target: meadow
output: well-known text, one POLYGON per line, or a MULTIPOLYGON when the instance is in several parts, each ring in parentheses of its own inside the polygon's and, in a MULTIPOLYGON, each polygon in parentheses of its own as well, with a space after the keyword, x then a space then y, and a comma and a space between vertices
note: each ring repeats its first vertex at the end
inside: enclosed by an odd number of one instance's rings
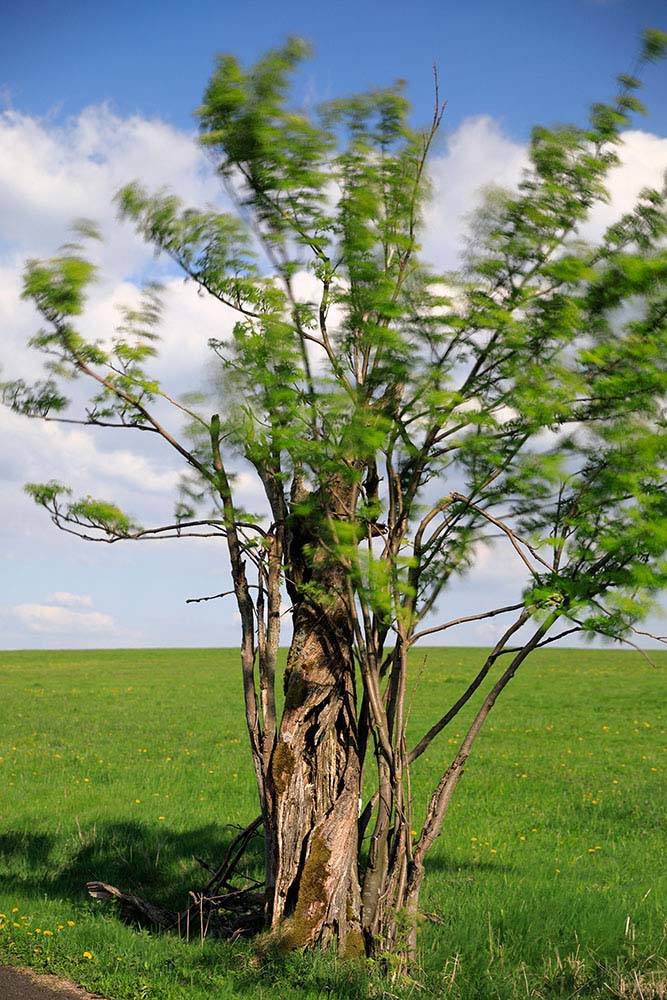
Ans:
MULTIPOLYGON (((392 985, 371 968, 343 963, 322 955, 279 955, 247 943, 189 942, 123 925, 112 907, 88 898, 84 883, 97 878, 175 908, 207 879, 198 858, 215 865, 236 831, 258 813, 246 742, 238 661, 234 650, 0 652, 0 962, 61 973, 112 1000, 184 1000, 446 997, 456 1000, 508 1000, 520 997, 667 998, 667 872, 665 842, 667 823, 667 654, 655 653, 655 667, 635 652, 566 649, 536 653, 497 704, 477 744, 429 862, 420 939, 422 969, 413 984, 392 985)), ((432 721, 437 708, 452 701, 483 656, 480 650, 438 648, 414 654, 412 725, 415 733, 432 721)), ((414 768, 413 791, 417 815, 463 728, 463 718, 445 731, 414 768)))

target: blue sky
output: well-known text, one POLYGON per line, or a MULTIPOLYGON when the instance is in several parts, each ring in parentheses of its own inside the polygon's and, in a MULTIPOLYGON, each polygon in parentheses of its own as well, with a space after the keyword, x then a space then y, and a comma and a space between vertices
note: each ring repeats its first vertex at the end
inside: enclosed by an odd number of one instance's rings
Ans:
MULTIPOLYGON (((642 27, 661 25, 667 13, 664 0, 493 0, 417 2, 342 2, 322 4, 293 0, 277 3, 255 0, 244 3, 123 0, 95 3, 79 0, 34 0, 4 3, 0 60, 1 84, 17 108, 35 114, 73 115, 87 105, 109 100, 120 114, 154 115, 179 127, 188 127, 211 68, 214 52, 230 51, 249 61, 291 32, 309 39, 316 49, 316 59, 301 75, 304 93, 316 100, 405 78, 415 107, 428 116, 432 97, 431 65, 437 62, 448 104, 447 123, 455 128, 466 115, 491 114, 513 137, 523 139, 534 122, 582 116, 591 98, 604 97, 615 74, 630 69, 642 27)), ((646 126, 659 131, 667 124, 667 102, 658 100, 662 77, 657 71, 646 92, 652 110, 646 126)))
MULTIPOLYGON (((168 183, 194 204, 217 200, 217 188, 193 142, 193 115, 218 51, 232 51, 248 62, 291 32, 310 39, 317 54, 296 77, 296 100, 307 104, 405 77, 417 120, 428 120, 432 106, 432 63, 437 62, 447 112, 433 167, 435 194, 425 242, 429 255, 448 266, 455 262, 463 214, 474 207, 477 187, 494 181, 510 184, 518 178, 531 125, 583 118, 590 101, 611 95, 615 74, 632 69, 642 26, 667 27, 666 0, 524 0, 391 3, 221 2, 78 2, 38 0, 21 4, 4 0, 0 43, 0 360, 6 373, 35 377, 35 361, 22 346, 36 326, 35 315, 19 297, 22 260, 51 252, 66 238, 68 221, 84 214, 99 219, 108 237, 100 259, 106 278, 92 301, 89 320, 103 335, 120 301, 135 294, 131 276, 152 266, 150 254, 115 220, 110 198, 121 183, 139 176, 152 188, 168 183)), ((119 500, 146 523, 163 520, 171 509, 178 466, 146 445, 92 433, 40 427, 3 412, 0 416, 0 546, 0 647, 42 647, 235 645, 238 628, 232 603, 186 606, 185 598, 226 590, 225 559, 209 543, 91 547, 57 532, 20 491, 25 480, 56 478, 73 483, 76 490, 119 500)), ((613 205, 596 223, 610 221, 612 209, 627 207, 641 184, 656 183, 667 166, 667 71, 664 64, 648 68, 643 98, 651 110, 627 137, 624 166, 612 183, 613 205)), ((161 372, 181 390, 201 378, 206 359, 201 346, 221 326, 218 314, 165 272, 171 283, 161 372)), ((478 571, 442 611, 448 618, 479 609, 480 596, 497 603, 521 583, 511 567, 487 554, 478 571)), ((486 644, 494 633, 471 627, 456 637, 459 642, 486 644)))

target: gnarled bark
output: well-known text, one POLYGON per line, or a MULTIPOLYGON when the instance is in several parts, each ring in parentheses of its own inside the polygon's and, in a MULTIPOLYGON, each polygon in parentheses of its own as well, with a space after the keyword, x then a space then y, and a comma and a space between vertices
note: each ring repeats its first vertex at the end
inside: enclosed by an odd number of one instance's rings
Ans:
POLYGON ((273 929, 280 928, 286 944, 297 947, 316 943, 329 944, 335 939, 342 954, 363 951, 360 929, 361 899, 358 871, 358 810, 361 776, 357 734, 355 679, 348 611, 342 598, 334 594, 336 581, 325 571, 319 581, 331 585, 334 595, 324 608, 305 601, 295 610, 293 639, 287 665, 285 705, 278 740, 270 768, 275 800, 273 852, 277 861, 272 919, 273 929))

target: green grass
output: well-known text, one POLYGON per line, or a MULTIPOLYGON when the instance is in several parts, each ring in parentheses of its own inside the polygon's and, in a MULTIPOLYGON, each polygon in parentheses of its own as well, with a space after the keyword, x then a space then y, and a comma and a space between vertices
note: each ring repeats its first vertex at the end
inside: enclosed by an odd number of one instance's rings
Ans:
MULTIPOLYGON (((153 650, 128 651, 0 653, 0 914, 0 961, 57 971, 114 1000, 187 1000, 382 996, 378 977, 320 955, 262 956, 250 945, 207 941, 203 949, 170 936, 151 936, 122 925, 110 908, 87 898, 85 881, 99 878, 168 905, 180 905, 205 877, 194 856, 216 862, 235 831, 229 824, 246 824, 257 814, 252 774, 245 738, 238 660, 233 651, 153 650)), ((510 1000, 516 997, 667 997, 665 954, 667 879, 665 872, 667 655, 657 654, 657 670, 635 653, 563 650, 536 654, 500 700, 481 735, 430 861, 422 901, 427 915, 421 928, 422 988, 387 986, 388 995, 510 1000)), ((412 726, 416 734, 454 697, 483 655, 477 649, 434 649, 415 655, 412 726)), ((463 719, 432 746, 413 771, 415 811, 423 814, 427 793, 463 728, 463 719)))

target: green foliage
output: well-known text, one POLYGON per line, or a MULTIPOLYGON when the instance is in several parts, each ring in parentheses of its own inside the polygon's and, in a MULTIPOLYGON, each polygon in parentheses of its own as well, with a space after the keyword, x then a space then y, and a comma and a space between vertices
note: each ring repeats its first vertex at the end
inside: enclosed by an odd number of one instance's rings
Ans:
POLYGON ((115 504, 105 501, 97 500, 89 496, 77 501, 69 506, 69 516, 80 522, 102 530, 111 537, 119 537, 126 536, 132 533, 136 533, 139 529, 123 511, 115 504))
POLYGON ((44 484, 26 483, 25 490, 37 504, 44 507, 50 512, 55 523, 62 527, 73 525, 85 530, 89 530, 92 534, 83 536, 95 539, 106 536, 110 540, 136 535, 141 529, 115 504, 105 501, 97 500, 89 496, 70 502, 67 498, 71 496, 72 490, 54 480, 44 484))
POLYGON ((83 311, 86 288, 95 277, 97 269, 82 256, 77 245, 70 245, 63 248, 62 254, 47 261, 30 261, 26 268, 24 283, 24 298, 32 299, 42 312, 57 319, 80 315, 83 311))
MULTIPOLYGON (((176 403, 188 419, 186 434, 177 441, 154 416, 153 403, 171 399, 150 372, 161 313, 159 287, 147 285, 141 306, 126 311, 110 345, 89 342, 74 327, 95 272, 78 243, 26 268, 25 291, 49 325, 32 342, 47 355, 52 377, 31 388, 18 381, 2 386, 6 403, 31 416, 57 414, 67 405, 56 378, 86 374, 97 384, 84 420, 158 432, 189 466, 175 518, 180 527, 213 501, 218 524, 242 526, 237 552, 251 553, 260 588, 273 529, 281 535, 281 567, 295 602, 332 600, 326 573, 336 566, 351 616, 357 615, 359 656, 375 642, 380 663, 387 636, 401 634, 408 643, 443 593, 498 534, 526 566, 525 608, 539 618, 545 606, 584 632, 626 637, 665 583, 667 451, 667 208, 667 191, 650 189, 594 243, 581 237, 594 206, 608 200, 607 178, 631 115, 642 112, 639 77, 621 74, 615 98, 593 104, 587 123, 533 128, 527 166, 516 191, 491 190, 473 224, 471 241, 459 274, 437 275, 419 257, 424 204, 429 195, 428 158, 443 112, 439 105, 426 129, 413 129, 402 84, 304 109, 292 100, 292 77, 309 49, 292 37, 248 68, 228 54, 219 58, 199 110, 200 137, 236 210, 234 214, 187 208, 170 192, 149 193, 135 182, 118 193, 118 208, 150 245, 174 259, 188 279, 237 315, 231 336, 212 340, 211 392, 195 401, 176 403), (266 538, 236 503, 231 456, 256 472, 272 512, 266 538)), ((87 500, 58 511, 110 538, 131 535, 136 527, 115 507, 87 500)), ((647 29, 638 65, 658 60, 667 52, 665 33, 647 29)), ((94 228, 82 223, 79 234, 95 238, 94 228)))
POLYGON ((0 383, 0 391, 2 402, 7 405, 15 412, 30 416, 45 417, 51 412, 58 412, 66 408, 68 400, 59 390, 57 383, 54 379, 39 381, 30 386, 22 379, 0 383))
POLYGON ((47 507, 57 502, 60 497, 65 497, 71 495, 71 490, 66 486, 53 480, 45 484, 29 483, 25 485, 24 489, 34 500, 37 504, 47 507))
POLYGON ((643 34, 642 60, 648 62, 655 62, 664 58, 667 54, 667 32, 654 28, 646 28, 643 34))

